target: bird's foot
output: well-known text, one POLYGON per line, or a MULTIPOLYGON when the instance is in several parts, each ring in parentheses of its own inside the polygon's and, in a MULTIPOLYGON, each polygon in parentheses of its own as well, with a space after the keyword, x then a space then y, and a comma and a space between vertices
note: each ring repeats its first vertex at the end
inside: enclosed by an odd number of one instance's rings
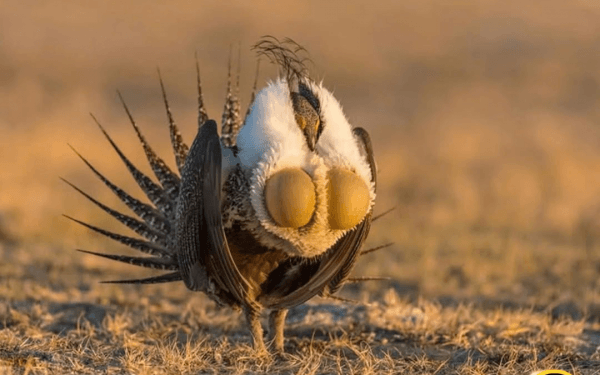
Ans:
POLYGON ((285 319, 288 310, 273 310, 269 315, 269 323, 268 340, 271 351, 275 354, 284 353, 284 329, 285 319))

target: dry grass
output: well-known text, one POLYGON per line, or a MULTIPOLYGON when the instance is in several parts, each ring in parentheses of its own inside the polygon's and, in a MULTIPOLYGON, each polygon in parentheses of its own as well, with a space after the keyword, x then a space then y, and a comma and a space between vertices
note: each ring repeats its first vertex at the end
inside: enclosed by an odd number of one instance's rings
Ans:
MULTIPOLYGON (((525 373, 550 366, 581 374, 600 373, 600 74, 600 8, 592 1, 434 1, 406 0, 348 6, 346 2, 294 5, 290 2, 164 3, 65 3, 8 1, 0 17, 0 373, 397 373, 434 374, 525 373), (316 300, 293 310, 289 316, 284 357, 255 357, 239 316, 178 285, 139 287, 100 286, 97 281, 146 273, 74 252, 74 248, 119 252, 123 249, 59 217, 63 213, 120 231, 124 230, 62 183, 57 176, 64 176, 112 207, 127 210, 88 172, 66 144, 74 145, 116 183, 139 193, 88 117, 93 110, 134 163, 145 165, 143 154, 116 101, 114 90, 120 88, 152 145, 162 156, 170 153, 154 67, 161 67, 177 120, 188 143, 195 133, 194 50, 198 50, 209 113, 218 119, 223 98, 228 45, 242 41, 242 94, 249 91, 255 66, 247 47, 263 34, 292 37, 308 48, 315 63, 313 71, 334 89, 352 123, 371 131, 380 170, 378 211, 396 205, 399 209, 374 224, 369 246, 394 241, 392 247, 362 258, 355 274, 390 276, 393 281, 346 287, 342 295, 361 300, 364 305, 351 306, 316 300)), ((263 81, 276 72, 263 64, 263 81)))
POLYGON ((538 311, 533 308, 486 308, 476 305, 446 306, 422 299, 411 301, 399 298, 395 291, 389 289, 379 301, 359 306, 347 306, 321 301, 294 308, 288 317, 286 354, 276 357, 256 355, 250 346, 249 338, 237 314, 217 308, 202 297, 187 299, 183 290, 172 291, 159 287, 158 293, 145 293, 127 288, 110 297, 106 303, 99 302, 105 297, 95 292, 83 293, 95 296, 96 302, 57 302, 29 299, 2 303, 0 361, 6 373, 169 373, 347 373, 357 374, 402 373, 475 374, 498 373, 525 373, 544 368, 561 368, 577 374, 597 373, 600 363, 600 325, 581 318, 555 317, 548 311, 538 311))

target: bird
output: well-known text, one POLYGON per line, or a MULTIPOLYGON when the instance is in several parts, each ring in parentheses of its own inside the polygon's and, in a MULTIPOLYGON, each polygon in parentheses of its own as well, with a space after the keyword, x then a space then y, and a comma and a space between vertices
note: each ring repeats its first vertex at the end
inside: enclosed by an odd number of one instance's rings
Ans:
POLYGON ((66 215, 70 219, 92 230, 148 255, 140 257, 102 253, 77 249, 82 252, 138 266, 169 271, 161 275, 141 279, 106 281, 123 284, 146 284, 182 281, 189 290, 203 292, 218 304, 243 311, 254 347, 258 351, 283 352, 285 318, 288 310, 317 296, 345 300, 334 295, 346 283, 381 279, 375 277, 351 278, 350 274, 360 256, 390 245, 361 250, 371 226, 376 195, 377 170, 369 133, 361 127, 353 127, 347 119, 339 102, 328 89, 311 78, 302 55, 307 50, 289 38, 281 40, 265 35, 253 47, 259 59, 266 57, 279 68, 279 76, 257 92, 258 66, 249 106, 242 120, 239 97, 239 64, 236 85, 232 81, 230 56, 227 89, 220 134, 216 121, 210 119, 205 108, 197 56, 196 63, 198 99, 198 132, 190 147, 185 144, 171 111, 163 81, 159 70, 159 79, 177 171, 173 171, 150 147, 120 93, 119 98, 143 148, 158 183, 140 171, 125 155, 97 119, 91 116, 151 203, 138 200, 114 184, 76 150, 72 149, 92 171, 136 216, 128 215, 108 207, 69 181, 65 181, 90 201, 136 233, 138 238, 109 231, 66 215), (260 319, 263 311, 269 311, 267 336, 265 339, 260 319))

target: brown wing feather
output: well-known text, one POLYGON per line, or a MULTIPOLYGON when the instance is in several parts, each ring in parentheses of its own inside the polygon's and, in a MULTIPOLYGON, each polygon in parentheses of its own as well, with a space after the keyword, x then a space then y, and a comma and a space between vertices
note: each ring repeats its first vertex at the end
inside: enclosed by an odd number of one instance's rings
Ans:
POLYGON ((181 181, 180 192, 176 212, 176 248, 178 252, 178 259, 181 275, 186 286, 191 290, 208 291, 208 281, 206 269, 206 234, 201 231, 201 218, 199 214, 202 199, 200 186, 201 182, 201 168, 208 139, 203 134, 204 126, 199 128, 198 133, 186 157, 181 170, 181 181))
POLYGON ((339 275, 346 274, 351 269, 355 262, 361 246, 370 228, 370 215, 354 229, 350 231, 323 255, 314 261, 308 260, 306 265, 301 265, 291 272, 296 273, 293 277, 288 277, 269 293, 261 297, 260 301, 264 306, 275 309, 289 308, 303 303, 318 294, 329 294, 330 284, 335 281, 336 285, 345 278, 339 275), (317 262, 318 266, 311 277, 302 285, 288 293, 289 289, 289 284, 294 282, 294 279, 304 279, 302 273, 314 269, 312 262, 317 262))
POLYGON ((223 226, 220 207, 221 181, 221 146, 214 121, 208 131, 210 138, 207 147, 202 171, 203 175, 203 209, 201 214, 206 226, 209 253, 207 266, 210 276, 215 278, 221 287, 229 291, 243 305, 257 308, 256 303, 248 297, 248 292, 251 287, 249 283, 240 273, 234 261, 227 243, 223 226))
POLYGON ((187 287, 193 290, 200 290, 208 293, 227 294, 226 298, 245 305, 253 305, 246 294, 250 286, 237 269, 227 245, 221 218, 220 204, 221 182, 221 148, 215 121, 209 120, 200 127, 198 134, 191 147, 182 171, 182 190, 178 208, 178 222, 177 235, 180 270, 187 287), (222 291, 211 291, 210 280, 214 280, 222 291))
MULTIPOLYGON (((323 295, 336 293, 345 281, 354 267, 360 253, 353 248, 357 246, 356 250, 359 250, 368 234, 372 220, 372 207, 371 210, 363 222, 365 224, 359 237, 354 238, 357 243, 348 242, 347 245, 341 245, 342 248, 337 251, 348 251, 345 246, 352 246, 352 256, 348 257, 346 261, 340 269, 340 272, 329 282, 329 291, 323 291, 323 295)), ((375 191, 377 187, 377 178, 376 165, 369 133, 364 129, 360 127, 353 129, 353 133, 359 140, 363 147, 363 150, 369 164, 371 172, 371 180, 374 185, 375 191)))

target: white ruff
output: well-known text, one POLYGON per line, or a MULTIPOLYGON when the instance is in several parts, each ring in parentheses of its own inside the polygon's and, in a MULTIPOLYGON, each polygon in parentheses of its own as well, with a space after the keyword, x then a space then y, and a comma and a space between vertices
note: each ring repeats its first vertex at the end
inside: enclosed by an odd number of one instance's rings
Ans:
POLYGON ((269 151, 278 147, 283 151, 282 159, 296 160, 301 159, 308 154, 309 150, 304 137, 296 122, 286 80, 280 79, 274 82, 270 82, 266 88, 260 91, 257 95, 245 124, 241 129, 237 138, 237 144, 240 149, 239 157, 243 166, 254 169, 269 151))
POLYGON ((311 81, 308 85, 313 93, 319 98, 321 106, 321 112, 324 124, 324 129, 316 145, 316 151, 325 161, 329 168, 336 167, 344 167, 354 172, 366 182, 369 187, 372 206, 375 198, 375 188, 373 183, 371 183, 371 173, 369 164, 365 157, 362 156, 361 149, 357 140, 352 131, 353 128, 345 117, 340 104, 330 92, 322 86, 322 83, 317 84, 311 81))
POLYGON ((362 155, 357 141, 352 132, 352 128, 346 119, 337 100, 322 86, 311 83, 311 88, 320 100, 324 129, 317 143, 316 153, 310 152, 305 138, 296 122, 286 80, 278 79, 259 92, 246 122, 238 135, 237 142, 240 151, 238 155, 241 166, 251 174, 250 203, 258 221, 251 220, 248 229, 253 231, 265 246, 282 249, 292 256, 312 257, 323 253, 337 242, 348 230, 336 230, 329 228, 328 220, 327 171, 334 167, 341 167, 352 171, 364 180, 370 188, 370 212, 375 198, 374 185, 370 182, 371 176, 369 165, 362 155), (297 229, 280 227, 273 221, 266 208, 264 190, 266 182, 274 173, 287 168, 299 168, 305 171, 312 179, 315 186, 316 200, 316 208, 315 213, 307 225, 297 229))

